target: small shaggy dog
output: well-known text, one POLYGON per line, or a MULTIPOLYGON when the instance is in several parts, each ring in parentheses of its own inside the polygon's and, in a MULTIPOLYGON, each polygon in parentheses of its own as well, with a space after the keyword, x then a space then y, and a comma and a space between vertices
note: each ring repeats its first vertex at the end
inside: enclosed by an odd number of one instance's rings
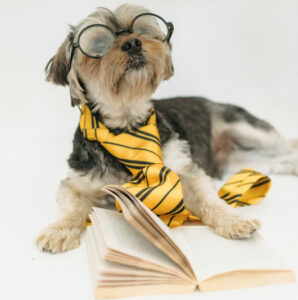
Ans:
MULTIPOLYGON (((132 128, 138 128, 148 117, 150 109, 154 106, 161 139, 164 164, 178 174, 182 184, 185 207, 194 215, 200 217, 203 222, 213 228, 215 233, 227 238, 240 239, 249 238, 259 226, 258 221, 243 216, 219 198, 211 177, 219 177, 225 172, 236 172, 244 166, 251 166, 263 172, 298 174, 298 141, 289 141, 280 136, 270 124, 257 118, 242 108, 229 104, 216 103, 199 97, 166 99, 162 101, 151 100, 151 96, 160 83, 173 75, 170 38, 173 31, 173 25, 140 6, 126 4, 119 7, 113 12, 104 8, 99 8, 71 30, 55 56, 50 60, 46 68, 47 80, 59 85, 69 85, 72 105, 88 104, 97 118, 114 133, 119 133, 132 128)), ((80 244, 80 236, 85 227, 85 223, 92 206, 98 205, 106 196, 100 188, 107 184, 123 184, 129 180, 131 174, 117 159, 109 154, 99 143, 85 139, 79 127, 75 133, 72 152, 68 161, 70 169, 67 178, 61 182, 57 195, 60 214, 57 221, 41 231, 36 243, 41 249, 55 253, 72 249, 80 244)))

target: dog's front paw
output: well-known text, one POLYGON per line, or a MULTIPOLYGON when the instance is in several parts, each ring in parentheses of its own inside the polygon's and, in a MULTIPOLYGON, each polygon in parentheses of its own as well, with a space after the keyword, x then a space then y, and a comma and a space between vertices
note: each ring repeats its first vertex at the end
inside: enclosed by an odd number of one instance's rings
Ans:
POLYGON ((236 215, 225 216, 218 224, 214 229, 215 233, 226 238, 233 239, 246 239, 250 238, 253 234, 260 226, 260 224, 258 220, 254 219, 250 219, 240 215, 236 215))
POLYGON ((76 227, 65 228, 53 225, 52 225, 42 230, 37 238, 37 244, 40 249, 44 251, 49 251, 47 252, 55 253, 64 252, 75 248, 79 246, 80 242, 81 229, 76 227))

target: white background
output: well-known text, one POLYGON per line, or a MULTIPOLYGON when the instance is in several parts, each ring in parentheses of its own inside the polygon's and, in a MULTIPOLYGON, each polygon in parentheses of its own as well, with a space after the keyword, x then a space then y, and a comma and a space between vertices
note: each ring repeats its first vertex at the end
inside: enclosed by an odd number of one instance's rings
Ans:
MULTIPOLYGON (((93 299, 84 245, 66 254, 53 255, 42 253, 35 247, 34 240, 38 230, 54 220, 56 213, 55 194, 59 181, 65 176, 67 169, 66 160, 71 150, 73 133, 78 123, 79 112, 71 107, 68 88, 57 87, 45 82, 44 67, 49 58, 54 54, 68 32, 67 24, 75 24, 98 6, 105 6, 112 9, 124 1, 76 1, 72 0, 28 1, 0 1, 0 102, 0 122, 1 134, 0 157, 1 194, 0 217, 0 299, 56 299, 93 299)), ((202 95, 218 101, 236 103, 269 121, 283 134, 290 137, 297 136, 298 58, 298 0, 202 0, 184 1, 170 0, 158 1, 134 1, 143 4, 175 25, 175 31, 172 39, 175 76, 161 85, 154 98, 181 95, 202 95)), ((263 224, 261 233, 297 274, 298 270, 298 237, 297 230, 298 194, 297 177, 274 175, 273 186, 267 198, 259 205, 243 209, 248 214, 257 216, 263 224)), ((296 283, 262 288, 204 294, 199 293, 182 296, 186 299, 268 299, 298 299, 298 289, 296 283)), ((179 300, 183 297, 178 295, 170 298, 179 300)), ((166 299, 165 295, 153 299, 166 299)))

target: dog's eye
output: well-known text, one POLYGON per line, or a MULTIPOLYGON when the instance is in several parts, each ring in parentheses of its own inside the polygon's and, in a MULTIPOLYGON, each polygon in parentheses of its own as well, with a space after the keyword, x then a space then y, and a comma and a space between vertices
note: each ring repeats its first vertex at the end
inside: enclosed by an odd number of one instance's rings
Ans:
POLYGON ((79 38, 79 44, 82 51, 86 54, 91 57, 100 57, 104 55, 104 54, 115 39, 113 32, 109 29, 103 26, 98 25, 94 25, 87 28, 81 33, 81 34, 79 38))
POLYGON ((150 38, 156 38, 162 40, 164 40, 168 33, 168 29, 166 23, 157 17, 150 15, 145 15, 138 17, 134 22, 132 28, 133 32, 139 33, 147 36, 150 38))

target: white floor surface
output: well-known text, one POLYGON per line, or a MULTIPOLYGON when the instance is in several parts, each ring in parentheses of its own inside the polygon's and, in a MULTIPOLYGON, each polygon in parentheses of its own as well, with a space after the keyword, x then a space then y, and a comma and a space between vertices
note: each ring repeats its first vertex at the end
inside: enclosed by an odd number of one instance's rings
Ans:
MULTIPOLYGON (((0 35, 1 39, 0 54, 0 126, 1 130, 0 159, 1 194, 0 217, 0 300, 80 300, 93 299, 89 275, 85 246, 64 254, 54 255, 40 252, 35 245, 34 240, 39 230, 54 220, 56 213, 55 193, 60 180, 67 174, 66 160, 71 150, 73 133, 78 123, 79 113, 70 106, 68 89, 46 83, 43 69, 47 61, 55 52, 67 34, 67 24, 75 24, 98 6, 114 7, 124 2, 119 0, 61 1, 9 1, 0 0, 0 35)), ((143 0, 134 2, 146 5, 154 12, 173 22, 175 26, 173 38, 173 56, 175 75, 170 81, 163 83, 154 96, 155 98, 179 95, 203 95, 215 100, 239 104, 269 121, 283 134, 289 137, 298 136, 298 85, 298 1, 284 0, 239 0, 147 1, 143 0)), ((298 275, 298 178, 292 176, 272 175, 272 188, 268 196, 259 205, 240 209, 252 216, 258 217, 262 224, 261 234, 298 275)), ((298 299, 298 284, 285 284, 244 290, 169 296, 143 297, 138 299, 221 299, 237 300, 254 299, 298 299)))

